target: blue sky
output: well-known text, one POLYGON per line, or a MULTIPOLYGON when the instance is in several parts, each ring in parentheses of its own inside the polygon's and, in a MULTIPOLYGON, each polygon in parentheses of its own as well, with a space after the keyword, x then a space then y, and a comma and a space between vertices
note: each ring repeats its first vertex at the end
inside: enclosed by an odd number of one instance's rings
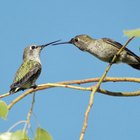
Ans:
MULTIPOLYGON (((63 0, 56 1, 52 0, 30 0, 18 1, 14 0, 10 1, 6 0, 0 2, 0 39, 1 43, 0 60, 0 75, 1 79, 0 86, 0 94, 8 92, 16 71, 22 62, 22 55, 25 47, 32 44, 42 44, 59 39, 66 41, 79 34, 87 34, 94 38, 109 37, 123 44, 128 39, 123 34, 123 29, 132 29, 139 28, 140 26, 139 8, 140 2, 139 0, 119 0, 115 1, 109 0, 104 1, 98 0, 73 0, 69 1, 63 0)), ((77 140, 79 137, 83 123, 84 113, 88 104, 90 92, 78 91, 70 89, 54 88, 47 90, 39 91, 36 95, 36 100, 34 112, 41 126, 49 131, 55 140, 60 140, 64 139, 69 140, 77 140)), ((140 139, 140 111, 139 107, 140 101, 140 97, 123 98, 106 96, 98 93, 95 96, 94 104, 91 112, 90 112, 88 128, 85 136, 85 140, 93 139, 98 140, 104 139, 109 140, 128 139, 126 140, 140 139)), ((89 54, 81 52, 75 47, 71 45, 62 45, 58 46, 54 46, 44 49, 41 55, 41 59, 43 67, 42 73, 37 81, 38 84, 68 80, 72 80, 98 77, 102 75, 107 65, 107 63, 102 62, 89 54)), ((25 119, 30 105, 32 96, 30 95, 15 105, 9 113, 7 121, 0 120, 0 132, 4 132, 12 125, 18 121, 25 119)), ((113 65, 107 76, 118 77, 140 77, 140 72, 124 64, 117 65, 113 65)), ((125 83, 107 83, 102 85, 103 88, 115 91, 131 91, 139 89, 139 84, 125 83)), ((139 55, 140 39, 135 39, 129 44, 128 48, 139 55)), ((21 92, 4 99, 8 104, 18 95, 22 93, 21 92)), ((33 130, 37 127, 36 120, 34 116, 32 118, 32 126, 33 130)), ((23 128, 21 124, 18 128, 23 128)))

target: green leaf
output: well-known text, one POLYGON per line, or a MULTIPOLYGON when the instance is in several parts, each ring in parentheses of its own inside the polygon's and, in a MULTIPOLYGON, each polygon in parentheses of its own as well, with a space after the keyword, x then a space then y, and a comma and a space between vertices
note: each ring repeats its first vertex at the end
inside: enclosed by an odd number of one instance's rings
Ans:
POLYGON ((11 140, 11 137, 12 133, 8 132, 4 132, 6 133, 1 133, 0 136, 0 140, 11 140))
POLYGON ((4 119, 6 119, 8 112, 8 107, 6 103, 4 101, 0 100, 0 117, 4 119))
POLYGON ((139 29, 129 30, 127 30, 123 31, 124 35, 128 36, 129 37, 135 36, 136 37, 140 37, 140 27, 139 29))
POLYGON ((1 133, 0 136, 0 140, 29 140, 29 136, 28 138, 27 134, 24 134, 26 133, 22 131, 24 130, 19 130, 17 131, 12 133, 10 132, 1 133))
POLYGON ((51 135, 45 130, 41 128, 37 128, 36 131, 35 137, 34 140, 53 140, 51 135))
POLYGON ((29 138, 26 133, 22 130, 19 130, 17 131, 13 133, 12 132, 11 139, 9 140, 29 140, 29 138))

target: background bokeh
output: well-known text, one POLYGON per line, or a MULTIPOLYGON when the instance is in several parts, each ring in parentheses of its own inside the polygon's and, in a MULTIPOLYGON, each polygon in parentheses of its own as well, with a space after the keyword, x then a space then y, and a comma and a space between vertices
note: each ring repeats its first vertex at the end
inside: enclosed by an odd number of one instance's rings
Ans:
MULTIPOLYGON (((51 0, 28 0, 20 1, 14 0, 10 1, 6 0, 0 2, 0 60, 0 75, 1 79, 0 86, 0 93, 2 94, 8 92, 16 71, 22 62, 22 55, 25 47, 32 44, 42 44, 59 39, 66 41, 79 34, 87 34, 95 38, 109 37, 123 44, 129 39, 123 35, 123 30, 128 29, 134 29, 140 27, 140 20, 139 11, 140 0, 116 0, 118 1, 108 0, 104 1, 100 0, 61 0, 57 1, 51 0)), ((78 91, 70 89, 55 88, 37 92, 36 97, 34 112, 35 115, 32 116, 32 129, 35 130, 39 123, 42 127, 50 132, 55 140, 77 140, 79 137, 83 123, 84 113, 88 104, 90 92, 78 91)), ((95 96, 94 104, 89 117, 89 122, 85 137, 85 140, 93 139, 96 140, 116 140, 120 139, 135 140, 140 140, 140 131, 140 97, 111 97, 97 93, 95 96)), ((72 45, 62 45, 58 46, 51 46, 43 50, 41 54, 41 58, 43 69, 41 74, 37 82, 37 84, 52 82, 100 77, 104 71, 107 65, 107 63, 102 62, 89 54, 81 51, 72 45)), ((26 117, 31 103, 32 95, 29 95, 13 107, 10 112, 6 121, 0 120, 0 132, 4 132, 17 121, 24 120, 26 117)), ((140 71, 134 69, 124 64, 117 65, 113 65, 107 76, 118 77, 140 77, 140 71)), ((133 91, 139 89, 139 84, 125 83, 107 83, 102 85, 103 88, 114 91, 133 91)), ((140 39, 134 39, 127 47, 138 55, 140 54, 139 49, 140 43, 140 39)), ((18 93, 4 99, 8 103, 9 103, 22 92, 18 93)), ((23 127, 23 125, 19 125, 15 130, 23 127)))

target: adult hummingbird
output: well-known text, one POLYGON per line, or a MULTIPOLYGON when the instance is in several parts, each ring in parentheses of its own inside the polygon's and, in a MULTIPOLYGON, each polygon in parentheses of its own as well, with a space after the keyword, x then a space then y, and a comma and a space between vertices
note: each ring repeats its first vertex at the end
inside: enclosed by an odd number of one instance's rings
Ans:
POLYGON ((35 88, 38 86, 35 83, 41 72, 41 67, 40 54, 41 50, 47 46, 57 42, 60 40, 58 40, 44 45, 34 45, 28 46, 28 47, 24 49, 23 60, 23 62, 17 71, 15 77, 11 86, 9 87, 11 88, 9 92, 10 92, 10 94, 18 92, 18 91, 30 88, 35 88))
MULTIPOLYGON (((94 39, 87 35, 79 35, 77 36, 76 36, 69 41, 67 42, 62 42, 53 44, 53 45, 66 44, 72 44, 74 45, 81 50, 89 53, 93 55, 99 59, 106 62, 111 62, 111 61, 114 56, 123 45, 113 40, 108 38, 94 39)), ((140 70, 140 57, 135 54, 131 51, 129 49, 125 48, 120 54, 120 55, 116 61, 116 63, 123 62, 121 63, 125 63, 136 69, 140 70)))

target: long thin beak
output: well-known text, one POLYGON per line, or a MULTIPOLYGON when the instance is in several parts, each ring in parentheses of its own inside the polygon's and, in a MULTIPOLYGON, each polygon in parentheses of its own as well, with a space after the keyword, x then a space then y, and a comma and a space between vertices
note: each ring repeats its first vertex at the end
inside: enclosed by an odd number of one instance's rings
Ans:
POLYGON ((56 40, 58 41, 54 41, 43 45, 40 45, 40 46, 42 49, 47 46, 49 45, 53 45, 57 42, 62 41, 60 40, 56 40))
POLYGON ((67 42, 65 42, 55 43, 51 45, 55 45, 66 44, 72 44, 72 41, 71 40, 67 42))

